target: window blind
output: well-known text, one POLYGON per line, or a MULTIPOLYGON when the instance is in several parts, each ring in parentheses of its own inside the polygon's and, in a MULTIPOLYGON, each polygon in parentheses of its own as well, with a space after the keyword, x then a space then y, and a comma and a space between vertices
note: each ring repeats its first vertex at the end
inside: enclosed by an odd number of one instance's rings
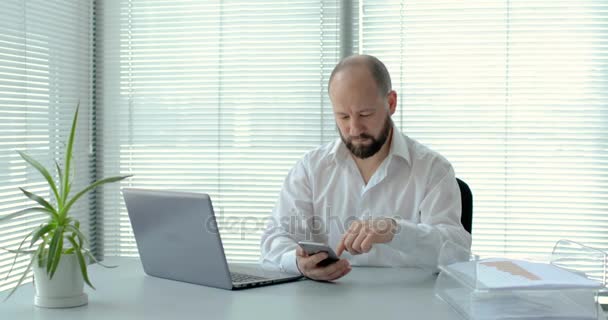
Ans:
MULTIPOLYGON (((0 217, 34 205, 19 191, 18 186, 49 199, 50 191, 43 177, 23 161, 16 151, 24 151, 50 169, 55 167, 54 160, 64 163, 65 145, 76 105, 80 100, 81 108, 74 150, 73 166, 76 173, 72 189, 78 191, 90 183, 95 174, 94 167, 94 148, 92 132, 93 124, 90 116, 93 103, 93 10, 92 1, 62 1, 2 0, 0 4, 0 93, 0 217)), ((43 214, 29 214, 13 220, 0 224, 0 247, 16 249, 23 237, 46 219, 43 214)), ((29 257, 23 255, 17 260, 16 269, 6 278, 15 256, 0 248, 0 291, 13 287, 19 279, 18 274, 29 264, 29 257)), ((95 204, 94 197, 83 198, 72 207, 72 214, 81 221, 83 233, 93 236, 90 216, 95 204)))
POLYGON ((103 175, 130 174, 135 176, 124 183, 105 186, 101 196, 104 255, 138 255, 119 187, 132 186, 209 193, 213 201, 228 260, 255 261, 259 256, 259 240, 287 172, 305 152, 337 137, 326 86, 329 75, 338 60, 338 5, 337 1, 174 1, 154 1, 124 0, 101 2, 98 24, 103 27, 99 34, 98 76, 99 100, 99 168, 103 175))
POLYGON ((386 61, 399 97, 398 113, 395 120, 405 133, 445 155, 454 165, 457 175, 469 184, 474 194, 473 251, 482 255, 547 256, 558 239, 569 239, 602 249, 608 249, 608 52, 606 48, 608 37, 608 3, 601 1, 534 1, 526 0, 490 1, 381 1, 363 0, 361 4, 361 51, 386 61))

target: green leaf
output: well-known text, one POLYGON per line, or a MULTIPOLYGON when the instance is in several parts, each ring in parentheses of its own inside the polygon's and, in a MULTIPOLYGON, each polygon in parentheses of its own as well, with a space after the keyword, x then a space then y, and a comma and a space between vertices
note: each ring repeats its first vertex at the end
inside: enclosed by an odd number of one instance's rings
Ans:
POLYGON ((52 257, 54 256, 54 252, 56 249, 57 245, 60 236, 57 228, 53 233, 51 240, 49 244, 48 252, 46 254, 46 261, 45 259, 46 266, 46 270, 47 274, 49 274, 52 263, 52 257))
POLYGON ((14 253, 16 254, 14 258, 8 273, 5 279, 6 281, 12 272, 17 261, 19 255, 28 253, 26 249, 26 251, 21 250, 24 244, 28 237, 32 235, 37 230, 41 228, 39 227, 38 227, 25 236, 21 242, 17 250, 15 250, 4 248, 3 249, 9 252, 14 253))
POLYGON ((56 186, 55 182, 49 173, 48 170, 37 161, 28 155, 23 152, 19 151, 17 151, 23 159, 39 171, 44 177, 51 188, 53 192, 57 201, 59 204, 61 199, 56 186))
POLYGON ((58 246, 55 252, 55 256, 53 258, 53 262, 51 267, 51 271, 48 278, 52 279, 56 271, 58 266, 61 259, 61 256, 63 252, 63 235, 58 243, 58 246))
POLYGON ((85 243, 88 243, 88 241, 85 235, 78 229, 75 226, 71 225, 66 225, 66 231, 70 231, 77 236, 78 236, 79 240, 85 243))
POLYGON ((78 115, 79 111, 80 101, 78 102, 72 123, 70 134, 68 140, 65 157, 65 168, 64 166, 65 171, 62 183, 63 190, 62 195, 64 202, 68 198, 69 190, 69 185, 70 167, 73 147, 76 127, 77 123, 78 115))
POLYGON ((39 251, 36 254, 37 259, 39 268, 43 268, 44 264, 43 265, 44 260, 43 257, 44 249, 45 249, 48 242, 48 238, 44 235, 42 236, 43 241, 42 242, 38 248, 39 251))
POLYGON ((16 291, 26 278, 28 274, 31 269, 33 263, 35 259, 33 258, 32 258, 26 269, 23 273, 17 284, 10 292, 3 301, 7 301, 16 291))
POLYGON ((21 216, 29 213, 38 212, 44 212, 52 216, 53 216, 53 213, 48 210, 47 208, 39 207, 35 207, 31 208, 27 208, 5 216, 1 217, 0 218, 0 222, 21 216))
MULTIPOLYGON (((88 240, 86 236, 85 238, 83 234, 82 236, 79 237, 79 245, 82 249, 83 243, 88 244, 88 240)), ((80 222, 78 220, 74 220, 74 227, 78 230, 80 231, 80 222)))
POLYGON ((3 249, 9 252, 14 253, 16 254, 13 260, 13 262, 9 271, 5 279, 6 281, 10 275, 17 261, 19 255, 29 253, 26 251, 22 251, 21 249, 26 241, 28 237, 29 237, 34 233, 41 228, 41 226, 33 230, 24 237, 19 246, 17 250, 15 250, 4 248, 3 249))
POLYGON ((30 247, 32 247, 43 235, 48 233, 57 227, 55 224, 46 224, 46 225, 38 229, 34 234, 32 238, 30 243, 30 247))
MULTIPOLYGON (((63 173, 61 169, 57 160, 53 161, 55 162, 56 169, 59 177, 59 182, 58 189, 61 190, 62 190, 63 177, 63 173)), ((64 199, 62 194, 60 194, 60 199, 58 199, 58 206, 59 208, 63 207, 64 203, 64 199)))
POLYGON ((95 288, 90 281, 88 275, 86 262, 80 248, 74 239, 74 238, 70 237, 69 240, 72 244, 74 248, 77 255, 78 260, 83 278, 87 285, 93 289, 95 289, 95 288))
MULTIPOLYGON (((23 254, 31 254, 37 251, 38 250, 27 250, 15 249, 11 249, 3 247, 0 247, 0 249, 2 249, 8 252, 16 254, 17 256, 23 254)), ((12 267, 10 271, 9 269, 9 275, 7 275, 7 279, 10 275, 11 270, 12 272, 12 267)))
POLYGON ((95 263, 101 265, 102 267, 109 268, 115 268, 119 266, 114 266, 106 265, 97 260, 93 254, 87 249, 82 248, 84 249, 83 250, 88 257, 95 263))
POLYGON ((57 213, 55 209, 43 198, 28 191, 22 188, 19 188, 27 197, 43 206, 45 208, 51 213, 52 213, 53 218, 57 218, 57 213))
POLYGON ((61 253, 63 248, 63 234, 64 226, 58 226, 54 233, 51 241, 49 246, 49 250, 46 263, 46 269, 47 273, 52 280, 54 273, 59 262, 61 253))
POLYGON ((63 209, 63 210, 60 214, 60 216, 64 217, 68 214, 67 213, 73 204, 82 196, 93 189, 101 185, 118 181, 131 177, 133 175, 128 175, 124 176, 121 176, 111 177, 100 180, 97 181, 85 188, 74 196, 67 204, 63 209))

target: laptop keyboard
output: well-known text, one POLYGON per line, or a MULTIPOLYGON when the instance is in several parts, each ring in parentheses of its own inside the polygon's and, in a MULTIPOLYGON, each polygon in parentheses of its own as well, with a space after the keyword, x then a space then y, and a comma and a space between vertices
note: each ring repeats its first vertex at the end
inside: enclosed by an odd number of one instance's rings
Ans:
POLYGON ((266 278, 245 274, 234 272, 230 272, 233 284, 234 283, 241 283, 254 281, 265 280, 266 278))

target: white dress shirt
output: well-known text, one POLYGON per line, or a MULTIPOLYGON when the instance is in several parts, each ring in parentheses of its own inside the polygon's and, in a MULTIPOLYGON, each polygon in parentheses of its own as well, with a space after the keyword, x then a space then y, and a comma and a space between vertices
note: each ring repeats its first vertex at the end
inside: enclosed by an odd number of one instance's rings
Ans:
POLYGON ((308 152, 287 175, 281 192, 273 211, 272 217, 261 239, 261 263, 263 267, 298 274, 295 251, 298 241, 306 240, 326 243, 335 250, 344 233, 353 220, 386 217, 395 219, 398 224, 398 231, 391 242, 384 244, 374 244, 370 252, 359 255, 352 255, 346 251, 342 256, 354 266, 416 266, 436 269, 440 247, 448 240, 470 249, 471 237, 461 224, 461 196, 452 166, 444 157, 394 129, 389 153, 366 185, 349 151, 340 139, 308 152))

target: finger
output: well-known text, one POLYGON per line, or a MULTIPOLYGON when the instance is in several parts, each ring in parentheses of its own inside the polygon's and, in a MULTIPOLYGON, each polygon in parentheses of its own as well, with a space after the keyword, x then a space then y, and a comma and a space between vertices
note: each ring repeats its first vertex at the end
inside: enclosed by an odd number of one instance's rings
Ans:
POLYGON ((311 257, 299 257, 297 261, 298 261, 298 265, 300 269, 303 273, 305 273, 310 269, 309 264, 310 266, 310 261, 311 257))
POLYGON ((308 256, 302 247, 298 246, 296 249, 296 255, 302 257, 306 257, 308 256))
POLYGON ((361 247, 362 242, 366 239, 366 237, 370 234, 366 228, 362 228, 357 236, 353 242, 352 246, 353 250, 354 250, 360 253, 364 253, 364 252, 361 247))
POLYGON ((363 225, 363 224, 361 221, 357 220, 352 223, 347 231, 347 233, 352 234, 358 234, 359 232, 359 231, 363 225))
POLYGON ((341 256, 344 251, 346 250, 350 252, 351 251, 347 248, 345 240, 352 236, 354 234, 358 233, 358 229, 359 229, 361 225, 359 221, 354 221, 350 226, 349 228, 342 237, 336 249, 337 255, 337 256, 341 256))
POLYGON ((344 259, 337 262, 333 265, 335 267, 330 269, 328 268, 327 272, 325 276, 325 280, 329 280, 329 281, 337 279, 343 274, 351 267, 349 262, 344 259))
POLYGON ((327 276, 327 280, 330 281, 336 280, 344 276, 349 273, 352 269, 352 268, 350 265, 346 266, 346 267, 338 269, 332 273, 327 276))
POLYGON ((358 233, 350 233, 346 235, 344 241, 344 245, 347 251, 352 254, 359 254, 359 252, 352 247, 353 243, 357 237, 358 235, 358 233))
POLYGON ((367 253, 371 250, 374 243, 374 238, 373 234, 368 234, 362 242, 361 244, 361 248, 362 252, 367 253))
POLYGON ((342 259, 334 263, 324 267, 318 267, 310 272, 311 275, 314 279, 319 280, 330 280, 329 275, 335 273, 337 269, 338 270, 341 270, 349 266, 348 260, 342 259))
POLYGON ((353 244, 363 228, 364 227, 363 222, 359 221, 354 221, 349 229, 347 236, 345 238, 345 246, 348 251, 352 254, 360 254, 360 252, 354 248, 353 249, 353 244))
POLYGON ((313 261, 315 266, 319 263, 324 260, 329 256, 327 252, 320 252, 310 257, 314 259, 311 260, 313 261))
POLYGON ((318 266, 308 271, 308 277, 313 279, 316 280, 325 280, 327 269, 331 267, 330 266, 324 267, 318 266))
POLYGON ((318 263, 322 261, 328 257, 328 254, 325 252, 320 252, 318 253, 313 255, 306 258, 304 259, 306 260, 303 265, 303 266, 306 270, 310 270, 316 268, 318 263))
POLYGON ((348 266, 339 277, 340 278, 346 275, 352 271, 352 266, 349 264, 348 266))
POLYGON ((326 275, 324 278, 324 280, 329 281, 337 280, 345 271, 348 268, 346 267, 344 268, 342 268, 338 269, 331 273, 326 275))
POLYGON ((342 253, 343 253, 345 249, 344 240, 344 236, 343 236, 340 241, 336 249, 336 254, 339 258, 340 257, 342 253))

